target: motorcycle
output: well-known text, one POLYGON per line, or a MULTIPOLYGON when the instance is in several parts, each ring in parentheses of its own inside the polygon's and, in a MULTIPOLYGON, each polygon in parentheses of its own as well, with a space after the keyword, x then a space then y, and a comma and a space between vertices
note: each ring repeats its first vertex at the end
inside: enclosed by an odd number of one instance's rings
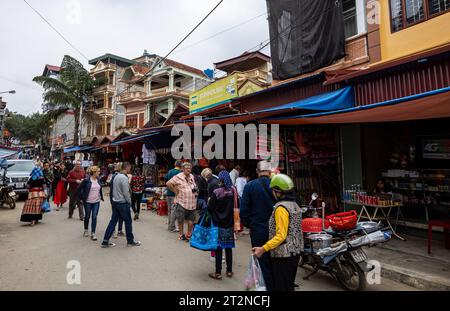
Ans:
POLYGON ((0 168, 4 169, 3 170, 2 183, 0 186, 0 206, 2 206, 6 205, 11 209, 15 209, 16 205, 16 200, 18 199, 18 195, 17 195, 12 187, 8 185, 7 178, 6 179, 7 169, 10 167, 14 165, 15 164, 8 164, 6 160, 3 159, 0 163, 0 168))
POLYGON ((315 192, 310 203, 307 207, 302 207, 302 212, 315 216, 304 220, 309 221, 314 218, 316 223, 321 223, 321 227, 316 228, 313 232, 304 232, 305 247, 300 260, 299 266, 309 266, 313 270, 302 279, 307 280, 319 271, 324 271, 330 274, 344 289, 352 291, 359 291, 364 290, 367 284, 365 273, 372 271, 376 267, 367 263, 367 256, 362 247, 367 246, 371 247, 381 243, 389 241, 391 237, 391 232, 381 228, 379 223, 367 222, 357 224, 356 228, 348 230, 334 230, 330 228, 325 217, 325 210, 326 204, 323 202, 320 208, 311 204, 319 198, 315 192), (319 219, 318 210, 321 210, 322 219, 319 219))

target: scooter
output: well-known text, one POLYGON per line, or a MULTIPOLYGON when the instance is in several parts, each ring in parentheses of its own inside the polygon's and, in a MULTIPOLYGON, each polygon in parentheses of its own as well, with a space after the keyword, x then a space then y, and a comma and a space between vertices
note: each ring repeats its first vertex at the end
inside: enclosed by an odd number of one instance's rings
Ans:
POLYGON ((18 196, 12 187, 8 185, 6 176, 8 168, 14 165, 15 164, 8 164, 6 160, 2 159, 4 160, 0 161, 0 166, 3 170, 2 183, 0 186, 0 206, 2 206, 6 204, 10 209, 15 209, 16 205, 16 201, 18 198, 18 196))
MULTIPOLYGON (((323 201, 322 208, 322 232, 318 233, 304 233, 305 248, 299 263, 300 266, 310 266, 313 271, 302 279, 307 280, 321 270, 329 273, 344 289, 352 291, 359 291, 364 290, 367 284, 365 273, 372 271, 375 267, 367 263, 367 256, 362 249, 363 246, 373 246, 379 243, 383 243, 391 239, 391 233, 388 231, 382 231, 379 224, 373 223, 371 224, 359 225, 353 230, 343 231, 337 232, 325 227, 325 209, 326 205, 323 201)), ((312 218, 318 219, 317 208, 310 205, 302 210, 306 212, 310 211, 317 216, 312 218)), ((317 200, 318 196, 316 193, 312 195, 312 202, 317 200)))

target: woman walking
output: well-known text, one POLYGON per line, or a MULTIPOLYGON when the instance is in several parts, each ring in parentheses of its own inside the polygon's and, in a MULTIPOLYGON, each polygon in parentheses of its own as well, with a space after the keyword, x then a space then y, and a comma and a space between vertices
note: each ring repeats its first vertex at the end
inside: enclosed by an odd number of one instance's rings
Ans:
POLYGON ((210 273, 209 277, 218 280, 222 279, 221 273, 222 271, 222 259, 223 249, 225 249, 227 272, 227 277, 233 277, 232 264, 232 250, 235 246, 234 231, 234 207, 237 200, 237 193, 233 186, 229 173, 226 171, 221 171, 219 174, 219 188, 215 189, 212 194, 208 203, 208 211, 211 215, 214 225, 218 226, 219 230, 218 248, 215 252, 215 263, 216 269, 215 273, 210 273))
POLYGON ((66 168, 64 163, 61 163, 55 172, 54 181, 56 184, 56 192, 54 196, 54 203, 56 206, 56 210, 59 211, 63 206, 67 200, 67 178, 68 172, 66 168))
POLYGON ((91 228, 91 240, 97 241, 96 232, 97 221, 97 217, 99 210, 100 205, 100 201, 104 201, 103 195, 102 188, 99 182, 100 170, 97 166, 90 167, 89 174, 90 176, 82 181, 79 188, 79 196, 84 205, 85 216, 84 219, 84 237, 88 237, 89 222, 92 215, 91 228))
POLYGON ((28 190, 29 188, 28 198, 25 203, 22 211, 21 220, 23 222, 28 222, 32 226, 38 223, 39 220, 42 220, 42 206, 46 198, 45 192, 46 186, 44 176, 42 171, 37 165, 32 171, 30 175, 29 181, 27 182, 28 190))
POLYGON ((277 200, 273 213, 269 221, 269 236, 270 240, 262 247, 256 247, 252 249, 254 253, 259 259, 266 252, 270 252, 272 264, 272 271, 274 291, 294 291, 294 284, 301 252, 303 251, 303 237, 301 225, 302 221, 301 210, 296 201, 294 190, 294 185, 292 179, 286 175, 280 174, 273 177, 270 184, 273 193, 277 200))
POLYGON ((146 179, 144 175, 142 175, 140 168, 136 168, 134 172, 134 175, 132 176, 130 185, 132 193, 132 198, 131 196, 132 204, 132 209, 134 213, 134 219, 135 221, 139 219, 141 200, 142 202, 143 193, 145 185, 145 181, 146 179))

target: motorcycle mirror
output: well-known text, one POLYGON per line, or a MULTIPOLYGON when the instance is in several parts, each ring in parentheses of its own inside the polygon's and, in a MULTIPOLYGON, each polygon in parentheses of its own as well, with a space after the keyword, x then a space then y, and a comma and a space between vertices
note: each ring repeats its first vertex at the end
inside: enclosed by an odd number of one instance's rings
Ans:
POLYGON ((313 193, 311 197, 313 201, 317 200, 318 198, 318 194, 317 193, 313 193))

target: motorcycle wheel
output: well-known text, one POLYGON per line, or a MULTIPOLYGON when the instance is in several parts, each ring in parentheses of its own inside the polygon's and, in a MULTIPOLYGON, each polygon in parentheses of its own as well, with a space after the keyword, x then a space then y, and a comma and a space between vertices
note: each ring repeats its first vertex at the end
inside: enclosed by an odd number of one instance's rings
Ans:
POLYGON ((336 271, 335 276, 337 280, 344 289, 351 291, 363 291, 366 286, 366 275, 356 263, 352 259, 345 256, 340 256, 340 263, 342 270, 336 262, 335 267, 336 271))
POLYGON ((10 197, 7 197, 5 201, 5 202, 9 207, 11 209, 15 209, 16 207, 16 203, 14 199, 10 197))

